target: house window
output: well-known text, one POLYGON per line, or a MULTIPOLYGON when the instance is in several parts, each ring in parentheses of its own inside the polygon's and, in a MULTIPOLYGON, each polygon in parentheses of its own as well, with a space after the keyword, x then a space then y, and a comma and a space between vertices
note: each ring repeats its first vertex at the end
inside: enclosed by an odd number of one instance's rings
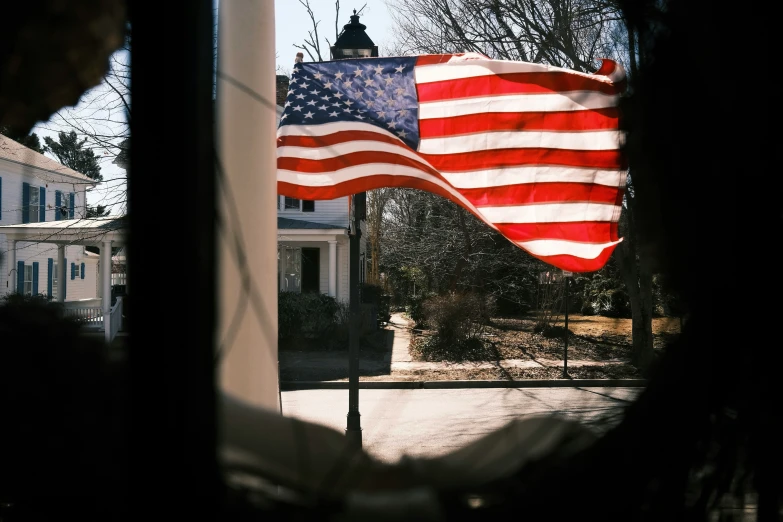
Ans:
POLYGON ((58 263, 54 262, 53 264, 52 285, 52 298, 55 299, 57 298, 58 278, 58 263))
POLYGON ((74 266, 74 278, 80 278, 80 263, 75 263, 74 266))
POLYGON ((71 193, 64 193, 61 195, 60 218, 63 219, 68 219, 70 216, 70 209, 71 203, 70 199, 71 193))
POLYGON ((29 221, 33 223, 41 221, 39 214, 40 206, 40 191, 39 187, 30 186, 29 207, 29 221))
POLYGON ((23 291, 24 295, 28 295, 28 296, 32 295, 33 287, 33 265, 24 265, 24 284, 23 291))
POLYGON ((293 210, 305 212, 314 212, 314 201, 310 200, 302 200, 288 197, 284 197, 284 210, 293 210))

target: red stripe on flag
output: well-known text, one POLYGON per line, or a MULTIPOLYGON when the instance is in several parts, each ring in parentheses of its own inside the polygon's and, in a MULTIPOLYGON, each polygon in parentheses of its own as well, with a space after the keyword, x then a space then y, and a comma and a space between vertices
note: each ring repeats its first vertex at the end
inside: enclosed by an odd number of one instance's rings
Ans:
POLYGON ((442 101, 440 100, 515 94, 533 94, 574 91, 592 91, 612 95, 622 92, 617 86, 602 79, 588 77, 566 72, 551 71, 553 72, 531 72, 490 75, 447 80, 417 84, 419 102, 442 101))
POLYGON ((589 259, 581 258, 569 255, 541 256, 532 256, 541 260, 546 263, 553 265, 566 271, 579 272, 590 272, 599 270, 604 267, 617 245, 613 245, 604 249, 600 255, 593 259, 589 259))
POLYGON ((327 186, 316 187, 312 186, 298 185, 278 180, 278 194, 299 199, 312 200, 324 200, 337 198, 383 187, 400 187, 417 189, 433 193, 445 198, 464 208, 486 223, 484 219, 471 209, 464 206, 462 202, 447 190, 436 184, 423 179, 403 175, 375 174, 327 186))
POLYGON ((432 175, 438 178, 444 179, 440 173, 413 159, 393 153, 370 151, 360 151, 341 155, 333 158, 317 159, 306 159, 294 157, 278 157, 277 162, 278 169, 289 170, 304 173, 330 173, 348 167, 366 164, 387 164, 400 165, 412 167, 432 175))
POLYGON ((420 120, 419 125, 421 138, 437 137, 490 131, 513 130, 571 131, 592 130, 613 130, 618 128, 619 122, 619 111, 615 108, 578 111, 507 113, 492 113, 472 114, 447 118, 439 118, 420 120))
POLYGON ((277 139, 277 147, 286 146, 292 146, 314 148, 331 146, 332 145, 354 141, 374 141, 392 144, 410 150, 407 146, 402 143, 399 139, 376 132, 368 131, 363 131, 352 130, 348 131, 338 131, 330 134, 318 136, 310 136, 296 135, 282 136, 277 139))
POLYGON ((470 189, 458 189, 471 203, 477 206, 519 205, 534 203, 567 202, 579 202, 616 203, 620 188, 588 183, 546 182, 470 189))
POLYGON ((496 225, 501 233, 512 241, 527 241, 539 239, 567 240, 598 243, 618 240, 618 224, 609 222, 563 222, 561 223, 533 223, 515 224, 497 223, 496 225))
POLYGON ((528 148, 517 149, 498 149, 440 155, 418 153, 433 166, 440 171, 451 172, 459 172, 512 166, 533 165, 545 165, 568 166, 605 169, 621 169, 625 168, 623 157, 619 150, 593 151, 580 151, 560 149, 528 148))

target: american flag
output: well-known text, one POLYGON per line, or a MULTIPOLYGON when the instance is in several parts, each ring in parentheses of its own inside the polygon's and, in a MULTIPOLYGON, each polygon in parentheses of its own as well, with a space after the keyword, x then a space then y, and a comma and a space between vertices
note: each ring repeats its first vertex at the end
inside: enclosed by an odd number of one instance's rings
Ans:
POLYGON ((382 187, 408 187, 436 193, 459 204, 533 256, 564 270, 578 272, 595 271, 604 266, 619 240, 617 228, 627 173, 620 149, 622 136, 618 128, 618 99, 625 86, 625 74, 619 64, 607 59, 594 75, 527 62, 493 60, 479 54, 466 54, 357 59, 295 64, 277 134, 278 193, 291 197, 310 200, 331 199, 382 187))

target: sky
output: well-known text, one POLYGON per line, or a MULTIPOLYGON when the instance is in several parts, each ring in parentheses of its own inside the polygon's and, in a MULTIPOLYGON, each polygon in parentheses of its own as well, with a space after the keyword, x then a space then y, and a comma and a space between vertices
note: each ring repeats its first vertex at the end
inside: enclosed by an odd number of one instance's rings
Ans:
MULTIPOLYGON (((308 36, 308 31, 312 29, 312 23, 305 7, 297 0, 275 0, 275 36, 277 73, 290 74, 296 54, 299 50, 293 44, 301 44, 308 36)), ((349 23, 354 8, 358 10, 365 6, 360 16, 360 22, 367 26, 367 33, 383 54, 384 48, 390 44, 392 38, 391 21, 385 0, 360 0, 349 2, 341 0, 338 29, 349 23)), ((124 213, 125 171, 112 163, 113 156, 104 150, 94 149, 100 158, 101 172, 106 182, 87 193, 87 205, 108 204, 111 214, 118 215, 124 213)), ((95 113, 96 102, 87 102, 108 89, 107 85, 101 85, 84 94, 76 106, 63 109, 47 121, 38 123, 33 129, 42 140, 46 135, 56 140, 58 130, 69 132, 72 128, 62 122, 62 116, 93 122, 102 115, 95 113)), ((329 49, 325 37, 333 44, 335 39, 335 0, 309 0, 316 20, 320 20, 318 27, 321 38, 322 56, 325 60, 329 59, 329 49)), ((114 121, 117 129, 124 117, 115 110, 108 119, 114 121)), ((111 124, 99 131, 105 134, 111 134, 111 124)), ((305 52, 305 62, 310 60, 305 52)))

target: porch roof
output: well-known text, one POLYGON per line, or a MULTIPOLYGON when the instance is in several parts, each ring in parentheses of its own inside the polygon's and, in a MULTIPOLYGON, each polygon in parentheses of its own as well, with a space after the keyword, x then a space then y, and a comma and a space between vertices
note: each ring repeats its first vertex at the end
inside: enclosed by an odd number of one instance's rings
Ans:
POLYGON ((98 246, 104 241, 111 240, 115 246, 124 246, 126 239, 126 231, 127 223, 124 215, 119 217, 85 218, 0 226, 0 234, 5 234, 8 240, 38 242, 71 245, 93 245, 98 246))
POLYGON ((277 228, 280 229, 290 230, 297 229, 306 229, 311 230, 315 229, 324 230, 337 230, 348 229, 345 227, 341 227, 333 225, 302 220, 279 217, 277 219, 277 228))

